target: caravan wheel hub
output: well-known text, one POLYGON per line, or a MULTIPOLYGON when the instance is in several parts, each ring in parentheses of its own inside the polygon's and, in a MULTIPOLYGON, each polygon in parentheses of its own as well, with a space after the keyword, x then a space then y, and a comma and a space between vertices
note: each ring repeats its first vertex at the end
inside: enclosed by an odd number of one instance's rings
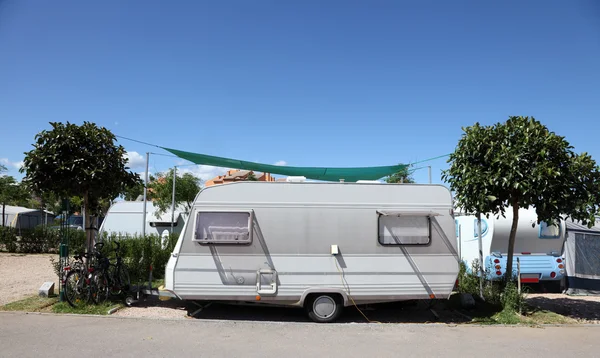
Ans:
POLYGON ((313 304, 313 310, 315 314, 321 318, 327 318, 334 314, 336 307, 336 303, 332 297, 326 296, 321 296, 316 298, 313 304))

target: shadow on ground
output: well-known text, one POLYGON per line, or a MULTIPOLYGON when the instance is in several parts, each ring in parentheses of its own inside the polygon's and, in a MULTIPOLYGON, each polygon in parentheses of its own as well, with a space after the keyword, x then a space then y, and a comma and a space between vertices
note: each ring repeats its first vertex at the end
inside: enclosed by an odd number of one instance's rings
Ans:
POLYGON ((600 302, 592 301, 581 299, 563 297, 565 298, 551 298, 540 296, 527 298, 527 304, 538 309, 551 311, 564 316, 579 320, 585 320, 589 321, 594 320, 600 320, 600 302))
MULTIPOLYGON (((355 306, 346 307, 337 322, 342 323, 365 323, 369 321, 385 323, 464 323, 472 321, 469 312, 463 313, 453 307, 453 302, 445 300, 433 300, 429 301, 409 301, 363 306, 358 306, 367 319, 363 316, 355 306)), ((186 302, 174 299, 166 301, 160 301, 153 297, 148 297, 145 301, 136 302, 135 307, 160 307, 185 310, 188 316, 201 320, 208 319, 246 321, 293 322, 311 322, 302 308, 269 306, 257 304, 242 305, 238 304, 212 303, 206 307, 207 302, 186 302), (205 306, 202 310, 198 311, 201 306, 205 306)), ((477 310, 477 317, 484 315, 489 317, 496 312, 477 310)))

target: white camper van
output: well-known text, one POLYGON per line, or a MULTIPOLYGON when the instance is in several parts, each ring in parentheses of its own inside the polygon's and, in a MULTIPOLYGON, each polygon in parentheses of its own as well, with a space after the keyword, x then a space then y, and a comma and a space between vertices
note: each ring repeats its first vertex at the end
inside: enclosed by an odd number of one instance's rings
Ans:
POLYGON ((354 183, 281 182, 238 182, 206 187, 199 194, 166 268, 165 290, 183 300, 254 302, 305 307, 311 319, 318 322, 330 322, 336 319, 344 306, 414 299, 447 299, 451 293, 459 270, 459 264, 451 193, 446 187, 436 185, 354 183))
MULTIPOLYGON (((157 216, 157 210, 151 201, 146 202, 146 220, 144 223, 143 214, 143 201, 121 201, 113 204, 109 209, 99 229, 100 234, 105 233, 109 235, 114 234, 124 237, 128 236, 141 235, 144 224, 146 235, 156 235, 161 237, 168 236, 171 230, 172 214, 170 210, 157 216)), ((182 231, 185 221, 185 214, 181 208, 176 208, 173 223, 173 233, 178 234, 182 231)))
MULTIPOLYGON (((561 256, 566 234, 566 226, 564 221, 556 225, 549 226, 543 222, 538 226, 536 213, 534 208, 527 209, 521 208, 519 212, 519 219, 515 243, 513 263, 513 273, 517 273, 517 257, 520 261, 521 281, 527 283, 535 283, 544 282, 558 287, 565 273, 564 258, 561 256)), ((482 215, 482 243, 484 264, 489 279, 498 280, 502 278, 506 271, 508 246, 513 217, 512 208, 507 208, 505 217, 490 215, 489 219, 482 215)), ((475 260, 479 258, 477 217, 468 215, 456 215, 456 234, 459 238, 459 253, 469 269, 475 260)))

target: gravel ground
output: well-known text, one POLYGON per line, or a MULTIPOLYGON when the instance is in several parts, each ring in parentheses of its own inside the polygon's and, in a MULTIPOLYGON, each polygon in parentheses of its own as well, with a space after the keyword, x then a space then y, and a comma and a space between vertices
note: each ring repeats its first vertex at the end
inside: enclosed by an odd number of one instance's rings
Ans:
POLYGON ((50 256, 56 258, 58 255, 44 254, 40 254, 32 255, 0 253, 0 306, 10 302, 16 301, 37 293, 40 286, 47 281, 55 282, 55 292, 58 292, 58 278, 54 273, 50 260, 50 256))
POLYGON ((127 317, 158 318, 181 319, 187 318, 187 312, 186 305, 182 302, 178 300, 161 301, 155 300, 150 300, 152 301, 138 303, 131 307, 127 307, 120 310, 113 314, 114 316, 127 317))

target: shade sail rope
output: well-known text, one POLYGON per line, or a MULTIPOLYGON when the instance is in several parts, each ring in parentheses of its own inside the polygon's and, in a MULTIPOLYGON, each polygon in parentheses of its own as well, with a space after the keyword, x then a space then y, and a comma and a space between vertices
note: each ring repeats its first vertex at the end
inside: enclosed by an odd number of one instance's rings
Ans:
POLYGON ((219 167, 231 168, 264 172, 268 173, 291 176, 303 176, 309 179, 327 181, 338 181, 343 180, 349 182, 355 182, 359 180, 377 180, 403 170, 408 170, 409 167, 415 164, 444 157, 446 155, 424 160, 411 164, 401 164, 386 166, 362 167, 345 167, 341 168, 321 167, 302 167, 284 166, 265 164, 197 153, 188 152, 156 145, 149 143, 120 136, 116 137, 160 148, 178 157, 199 165, 209 165, 219 167))

